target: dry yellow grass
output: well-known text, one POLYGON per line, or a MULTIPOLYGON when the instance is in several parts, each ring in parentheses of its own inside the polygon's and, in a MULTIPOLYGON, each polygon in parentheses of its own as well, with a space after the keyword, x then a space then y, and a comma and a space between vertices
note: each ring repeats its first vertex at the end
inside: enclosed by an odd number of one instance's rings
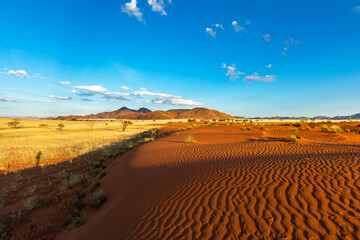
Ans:
POLYGON ((0 118, 0 170, 7 170, 9 165, 11 169, 18 169, 36 166, 37 158, 40 154, 39 166, 42 166, 68 160, 88 152, 113 143, 128 139, 135 134, 154 128, 154 123, 161 123, 162 121, 153 122, 148 120, 140 121, 133 121, 134 124, 128 126, 124 133, 121 129, 122 125, 120 121, 96 121, 91 131, 87 121, 69 121, 30 119, 21 119, 18 128, 10 128, 6 123, 13 120, 9 118, 0 118), (66 126, 61 130, 57 129, 60 122, 66 126), (48 126, 38 126, 44 124, 48 126))

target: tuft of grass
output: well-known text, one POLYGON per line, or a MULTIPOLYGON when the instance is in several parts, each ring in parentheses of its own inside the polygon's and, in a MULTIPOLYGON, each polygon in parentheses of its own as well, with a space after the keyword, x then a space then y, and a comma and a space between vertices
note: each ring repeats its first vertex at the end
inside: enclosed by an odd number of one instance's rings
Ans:
POLYGON ((31 196, 36 192, 37 188, 37 187, 38 186, 34 185, 29 187, 27 192, 26 195, 27 196, 31 196))
POLYGON ((31 198, 27 200, 24 202, 25 207, 26 207, 31 210, 35 209, 37 206, 37 199, 35 198, 31 198))
POLYGON ((8 233, 5 228, 3 224, 0 223, 0 240, 4 240, 8 238, 8 233))
POLYGON ((329 128, 331 131, 342 133, 340 132, 343 132, 343 129, 341 127, 334 125, 329 128))
POLYGON ((83 225, 85 221, 81 213, 78 209, 70 209, 69 212, 69 216, 67 221, 68 222, 66 223, 70 225, 70 229, 73 230, 78 228, 83 225))
POLYGON ((246 131, 246 128, 241 128, 242 131, 246 131))
POLYGON ((75 208, 80 210, 84 208, 87 205, 84 203, 84 199, 86 195, 86 192, 77 188, 74 192, 75 194, 71 199, 71 204, 74 205, 75 208))
POLYGON ((63 189, 66 190, 70 189, 77 184, 81 182, 82 182, 83 178, 80 174, 75 174, 77 175, 71 175, 69 179, 63 182, 63 189))
POLYGON ((264 128, 266 127, 262 126, 259 128, 263 131, 266 129, 264 128))
POLYGON ((291 135, 286 137, 286 141, 291 142, 296 142, 297 140, 297 136, 295 135, 291 135))
POLYGON ((323 132, 329 132, 329 127, 326 125, 322 125, 321 130, 323 132))
POLYGON ((9 193, 7 193, 1 196, 0 197, 0 209, 2 209, 6 204, 7 200, 9 197, 9 193))
POLYGON ((184 140, 188 143, 195 143, 196 141, 194 137, 195 136, 190 135, 184 140))
POLYGON ((250 127, 248 127, 247 130, 250 131, 253 129, 250 127))
POLYGON ((299 131, 295 131, 295 135, 297 139, 301 139, 301 136, 299 131))
POLYGON ((107 199, 106 195, 104 191, 101 190, 93 194, 91 199, 90 200, 88 204, 89 206, 90 207, 96 210, 100 209, 100 208, 107 199))
POLYGON ((96 181, 92 186, 91 189, 91 193, 93 193, 96 189, 100 187, 100 181, 96 181))

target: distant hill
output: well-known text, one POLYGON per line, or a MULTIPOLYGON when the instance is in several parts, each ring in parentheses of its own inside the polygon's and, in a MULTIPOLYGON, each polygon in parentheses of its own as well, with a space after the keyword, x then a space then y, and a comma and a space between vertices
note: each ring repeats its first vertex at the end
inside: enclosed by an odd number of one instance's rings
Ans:
POLYGON ((152 111, 146 108, 141 108, 137 110, 130 109, 126 107, 123 107, 119 109, 114 111, 108 112, 104 112, 96 114, 86 115, 77 115, 61 116, 54 118, 47 118, 50 119, 62 120, 81 119, 99 119, 116 118, 120 117, 124 115, 138 115, 151 112, 152 111))
POLYGON ((337 116, 330 119, 336 120, 340 120, 355 119, 360 119, 360 113, 356 114, 355 114, 348 116, 337 116))
POLYGON ((233 116, 214 110, 209 109, 205 108, 183 109, 176 109, 165 111, 160 110, 156 111, 152 111, 146 108, 141 108, 137 110, 130 109, 125 107, 123 107, 114 111, 88 115, 80 116, 82 115, 77 115, 61 116, 54 118, 47 118, 49 119, 64 120, 79 119, 77 120, 98 119, 108 119, 112 118, 123 119, 138 119, 142 120, 165 119, 187 119, 191 118, 200 119, 222 119, 233 118, 233 116))
POLYGON ((195 108, 193 109, 176 109, 165 111, 155 111, 142 114, 131 114, 123 115, 116 118, 121 119, 173 119, 188 119, 192 118, 197 119, 222 119, 233 118, 233 116, 214 110, 209 109, 205 108, 195 108))
MULTIPOLYGON (((283 120, 290 119, 310 119, 327 120, 359 120, 360 118, 360 113, 356 114, 355 114, 348 116, 340 116, 330 117, 324 116, 306 117, 282 117, 278 116, 272 117, 257 117, 251 119, 285 119, 283 120)), ((243 117, 238 117, 234 116, 237 118, 241 118, 243 117)))

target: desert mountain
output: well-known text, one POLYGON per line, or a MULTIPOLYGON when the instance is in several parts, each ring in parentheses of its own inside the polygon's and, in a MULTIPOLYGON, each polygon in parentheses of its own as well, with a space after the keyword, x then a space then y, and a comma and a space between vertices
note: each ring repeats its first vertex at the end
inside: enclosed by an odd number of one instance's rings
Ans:
POLYGON ((80 119, 101 119, 114 118, 118 118, 124 115, 128 115, 130 114, 136 116, 134 115, 138 115, 151 112, 152 111, 146 108, 141 108, 137 110, 130 109, 126 107, 123 107, 119 109, 114 111, 108 112, 104 112, 96 114, 86 115, 83 116, 79 115, 60 116, 56 118, 48 118, 51 119, 63 120, 80 119))
POLYGON ((77 119, 81 120, 92 119, 107 119, 111 118, 124 119, 138 119, 142 120, 165 119, 187 119, 191 118, 200 119, 222 119, 233 118, 233 116, 214 110, 209 109, 205 108, 183 109, 176 109, 165 111, 160 110, 156 111, 152 111, 146 108, 141 108, 137 110, 130 109, 125 107, 123 107, 117 110, 109 112, 104 112, 96 114, 86 115, 82 116, 78 115, 60 116, 56 118, 49 118, 47 119, 66 120, 77 119))
POLYGON ((198 119, 218 119, 233 118, 233 116, 214 110, 209 109, 205 108, 196 108, 192 109, 176 109, 165 111, 155 111, 142 114, 133 114, 123 115, 116 118, 120 119, 187 119, 191 118, 198 119))

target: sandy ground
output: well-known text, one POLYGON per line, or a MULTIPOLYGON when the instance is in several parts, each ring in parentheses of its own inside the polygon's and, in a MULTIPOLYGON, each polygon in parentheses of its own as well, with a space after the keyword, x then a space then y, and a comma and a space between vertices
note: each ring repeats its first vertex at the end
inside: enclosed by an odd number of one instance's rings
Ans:
POLYGON ((360 135, 348 133, 324 133, 317 130, 301 131, 303 139, 296 143, 283 142, 283 137, 292 134, 292 130, 269 125, 265 133, 254 127, 251 131, 241 131, 239 126, 223 126, 185 131, 140 146, 122 156, 102 180, 101 184, 108 197, 108 201, 85 225, 73 232, 63 232, 58 239, 226 239, 360 239, 360 135), (184 142, 188 135, 193 135, 196 140, 193 144, 184 142))

